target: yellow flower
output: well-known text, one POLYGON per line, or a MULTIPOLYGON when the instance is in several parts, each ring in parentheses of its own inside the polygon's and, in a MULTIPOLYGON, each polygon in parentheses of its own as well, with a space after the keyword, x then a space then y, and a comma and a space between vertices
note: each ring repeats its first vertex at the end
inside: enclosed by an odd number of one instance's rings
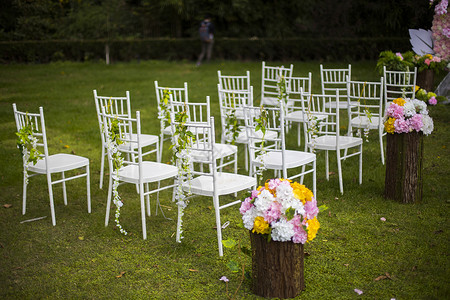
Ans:
POLYGON ((265 221, 263 217, 259 216, 255 218, 254 224, 252 232, 255 232, 261 234, 269 234, 270 232, 270 230, 269 223, 265 221))
POLYGON ((294 196, 298 199, 301 200, 304 205, 306 202, 307 201, 311 201, 313 196, 314 196, 311 190, 305 187, 307 186, 303 185, 302 185, 296 182, 295 182, 291 184, 291 186, 293 189, 294 196))
POLYGON ((307 233, 308 237, 307 240, 309 241, 313 240, 316 236, 318 229, 319 231, 320 225, 320 224, 316 217, 314 217, 314 219, 307 220, 307 233))
POLYGON ((393 103, 394 103, 400 106, 404 106, 404 105, 406 102, 407 101, 402 98, 398 98, 394 100, 393 99, 393 103))
POLYGON ((389 117, 387 121, 384 124, 386 132, 389 133, 393 134, 395 129, 394 127, 394 123, 396 119, 391 117, 389 117))
POLYGON ((433 56, 431 54, 427 54, 426 53, 425 58, 431 59, 429 60, 433 59, 433 56))
POLYGON ((420 87, 416 85, 415 88, 415 92, 417 92, 420 88, 420 87))

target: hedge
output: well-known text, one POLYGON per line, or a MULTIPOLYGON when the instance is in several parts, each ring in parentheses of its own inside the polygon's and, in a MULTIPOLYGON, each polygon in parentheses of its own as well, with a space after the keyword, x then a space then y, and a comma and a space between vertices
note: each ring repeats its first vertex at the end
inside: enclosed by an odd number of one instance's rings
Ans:
MULTIPOLYGON (((376 60, 381 51, 388 50, 403 52, 412 49, 408 38, 302 38, 280 39, 257 39, 217 38, 214 43, 213 59, 238 60, 270 60, 284 61, 293 60, 297 61, 318 60, 376 60)), ((53 40, 49 41, 20 41, 0 42, 0 63, 47 63, 53 61, 64 60, 75 61, 104 60, 106 40, 53 40)), ((200 52, 200 42, 196 39, 144 39, 140 40, 117 40, 109 41, 110 55, 111 62, 122 61, 155 59, 170 60, 195 60, 200 52)))

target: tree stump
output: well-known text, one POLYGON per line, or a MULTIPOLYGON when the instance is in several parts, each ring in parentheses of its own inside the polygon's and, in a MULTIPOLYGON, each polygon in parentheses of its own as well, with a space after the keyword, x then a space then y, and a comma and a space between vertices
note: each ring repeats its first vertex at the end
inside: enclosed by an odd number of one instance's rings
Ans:
POLYGON ((430 70, 425 70, 418 72, 416 81, 416 85, 422 88, 428 92, 433 91, 434 81, 434 71, 429 69, 430 70))
POLYGON ((266 237, 259 234, 255 234, 250 231, 250 235, 252 251, 252 287, 254 294, 264 297, 292 298, 298 295, 305 288, 304 281, 304 249, 303 244, 288 242, 267 241, 266 237))
POLYGON ((385 198, 391 199, 405 203, 413 203, 422 199, 423 187, 422 172, 423 150, 423 134, 414 131, 410 133, 394 134, 387 134, 386 159, 385 195, 385 198))

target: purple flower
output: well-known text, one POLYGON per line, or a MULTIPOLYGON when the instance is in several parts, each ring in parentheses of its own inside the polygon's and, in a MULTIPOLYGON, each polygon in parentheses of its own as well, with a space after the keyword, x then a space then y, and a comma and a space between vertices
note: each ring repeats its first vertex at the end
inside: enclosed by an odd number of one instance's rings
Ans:
POLYGON ((428 100, 428 103, 431 105, 436 105, 437 104, 437 100, 434 96, 432 97, 428 100))
POLYGON ((399 52, 398 51, 395 55, 399 57, 401 61, 402 59, 403 61, 403 57, 401 53, 399 52))
POLYGON ((359 295, 363 294, 363 291, 362 291, 358 289, 354 289, 354 292, 358 294, 359 295))
POLYGON ((252 198, 249 197, 244 200, 244 201, 241 205, 240 209, 240 213, 243 215, 250 209, 255 205, 252 203, 251 202, 252 198))
POLYGON ((274 221, 278 220, 281 215, 281 213, 282 205, 278 202, 274 201, 264 213, 264 218, 266 222, 271 223, 274 221))
POLYGON ((306 201, 304 208, 304 210, 305 208, 306 218, 311 219, 312 219, 317 216, 318 212, 319 214, 319 208, 318 210, 316 199, 313 197, 311 201, 306 201))
POLYGON ((222 276, 220 279, 220 280, 225 282, 229 282, 229 280, 226 276, 222 276))

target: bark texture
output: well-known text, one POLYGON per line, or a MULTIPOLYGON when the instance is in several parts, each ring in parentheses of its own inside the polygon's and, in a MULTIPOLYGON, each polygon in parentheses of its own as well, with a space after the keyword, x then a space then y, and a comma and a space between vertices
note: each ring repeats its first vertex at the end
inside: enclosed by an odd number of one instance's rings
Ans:
POLYGON ((299 244, 291 242, 278 242, 272 241, 268 242, 264 236, 250 232, 251 245, 252 249, 252 284, 253 292, 257 295, 268 298, 272 297, 283 298, 293 298, 300 294, 305 287, 304 280, 304 249, 303 244, 299 244))
POLYGON ((405 134, 387 134, 386 159, 385 195, 385 198, 396 200, 405 203, 412 203, 421 201, 423 190, 422 170, 423 152, 423 133, 412 132, 405 134))
POLYGON ((432 92, 434 89, 433 90, 434 84, 434 71, 432 70, 424 70, 420 72, 418 72, 417 76, 416 85, 424 89, 428 92, 432 92))

